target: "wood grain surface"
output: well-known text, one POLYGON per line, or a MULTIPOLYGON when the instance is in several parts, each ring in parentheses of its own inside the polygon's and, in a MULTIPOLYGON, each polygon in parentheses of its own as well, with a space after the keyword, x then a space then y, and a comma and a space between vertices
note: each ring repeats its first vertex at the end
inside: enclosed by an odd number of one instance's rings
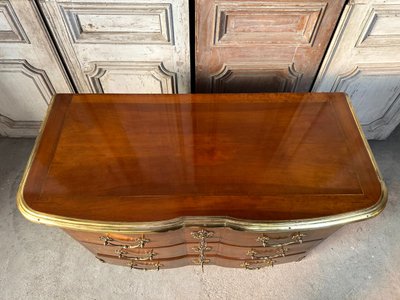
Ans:
MULTIPOLYGON (((126 259, 121 259, 115 256, 103 255, 99 254, 96 257, 104 262, 117 265, 126 266, 130 266, 133 264, 133 269, 154 270, 157 263, 161 269, 165 269, 181 267, 194 264, 193 262, 198 257, 195 255, 188 255, 167 259, 148 261, 134 261, 126 259)), ((255 269, 269 267, 265 260, 256 260, 232 259, 232 258, 215 255, 210 255, 208 264, 231 268, 244 268, 243 264, 247 262, 250 267, 254 267, 255 269)), ((292 262, 301 260, 306 256, 305 252, 273 259, 273 265, 284 263, 292 262)))
MULTIPOLYGON (((203 229, 200 227, 189 227, 160 233, 128 234, 102 232, 90 232, 62 229, 70 236, 81 243, 95 245, 104 245, 101 237, 108 237, 114 240, 115 244, 124 245, 135 245, 137 240, 143 238, 147 240, 143 247, 149 249, 164 247, 170 247, 187 243, 198 243, 198 240, 194 239, 191 233, 203 229)), ((263 246, 262 242, 257 238, 262 237, 268 237, 267 245, 271 244, 275 244, 293 242, 293 237, 297 234, 301 234, 301 242, 311 242, 324 239, 339 229, 340 227, 336 226, 317 230, 269 232, 249 232, 234 230, 225 227, 219 228, 207 228, 207 230, 212 232, 214 235, 206 240, 211 243, 219 243, 236 247, 259 247, 263 246)))
POLYGON ((56 97, 23 190, 23 196, 27 206, 40 213, 79 219, 112 222, 148 222, 166 220, 184 216, 224 216, 248 220, 292 220, 323 217, 365 209, 375 205, 381 198, 381 185, 344 94, 339 93, 301 94, 123 95, 60 95, 56 97))
POLYGON ((222 1, 218 0, 195 0, 196 23, 195 28, 195 37, 196 59, 195 65, 196 79, 196 92, 207 93, 282 92, 303 92, 310 91, 315 76, 344 4, 345 0, 293 0, 289 2, 284 0, 265 1, 241 0, 222 1))

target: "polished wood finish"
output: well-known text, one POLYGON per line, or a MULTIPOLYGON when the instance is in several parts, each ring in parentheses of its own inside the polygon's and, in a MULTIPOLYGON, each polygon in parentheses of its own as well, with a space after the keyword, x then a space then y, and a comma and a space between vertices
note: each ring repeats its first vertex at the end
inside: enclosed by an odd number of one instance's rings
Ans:
POLYGON ((153 269, 178 267, 187 264, 211 264, 252 269, 303 258, 309 250, 346 223, 375 216, 383 209, 386 199, 385 188, 344 94, 321 93, 317 94, 207 94, 187 95, 58 95, 54 100, 42 133, 22 182, 18 200, 19 209, 31 220, 59 226, 102 260, 122 265, 133 264, 135 268, 153 269), (174 219, 183 219, 180 226, 171 225, 174 219), (150 229, 153 224, 163 224, 159 229, 150 229), (129 223, 129 231, 120 230, 129 223), (109 228, 96 232, 94 228, 109 228))
MULTIPOLYGON (((95 232, 89 232, 64 229, 64 231, 77 241, 84 243, 100 245, 104 244, 100 237, 108 236, 121 244, 134 244, 135 240, 144 237, 150 241, 142 248, 156 248, 173 246, 189 242, 195 243, 197 241, 191 236, 191 232, 201 230, 201 227, 190 227, 166 232, 158 233, 151 232, 140 234, 124 234, 112 232, 105 232, 101 233, 95 232)), ((291 235, 298 232, 296 231, 264 232, 247 232, 229 229, 231 228, 221 227, 223 228, 209 228, 213 233, 213 237, 206 239, 211 243, 221 243, 227 245, 243 247, 258 247, 263 246, 261 242, 257 241, 257 238, 266 235, 270 238, 271 243, 286 243, 292 241, 291 235)), ((303 233, 302 242, 310 242, 324 239, 340 228, 336 226, 327 228, 315 230, 301 230, 302 235, 303 233)))
MULTIPOLYGON (((154 233, 130 235, 114 233, 91 233, 79 231, 65 230, 68 234, 79 242, 96 256, 110 263, 126 265, 132 260, 140 258, 145 258, 152 252, 152 258, 140 261, 134 260, 143 267, 151 267, 148 263, 160 262, 163 268, 173 268, 193 263, 192 260, 198 258, 195 250, 199 243, 190 233, 201 228, 187 228, 164 233, 154 233), (127 249, 121 246, 105 245, 101 238, 106 236, 112 238, 114 243, 121 245, 133 245, 138 238, 144 238, 150 241, 141 248, 127 249), (119 257, 121 251, 125 254, 119 257)), ((316 246, 332 233, 339 227, 309 231, 301 231, 302 237, 301 243, 294 241, 292 236, 300 232, 256 233, 236 231, 228 228, 207 228, 206 230, 214 233, 213 237, 207 239, 207 245, 209 249, 206 253, 206 257, 210 260, 209 264, 238 267, 244 262, 259 261, 251 258, 251 250, 258 256, 274 257, 275 263, 294 261, 298 259, 300 254, 303 258, 311 248, 316 246), (258 237, 269 237, 268 244, 264 246, 258 237), (280 253, 284 247, 284 256, 280 256, 280 253)))
MULTIPOLYGON (((250 259, 248 252, 253 249, 257 251, 260 255, 274 255, 281 249, 277 248, 270 248, 266 249, 262 247, 240 247, 222 244, 223 243, 207 243, 211 250, 207 252, 207 255, 219 255, 225 257, 229 257, 233 259, 250 259)), ((152 249, 154 253, 154 259, 166 259, 189 255, 196 255, 193 250, 194 248, 198 246, 198 243, 185 243, 172 246, 160 248, 151 248, 129 249, 126 250, 128 256, 143 256, 152 249)), ((82 243, 82 245, 95 254, 115 256, 119 250, 119 249, 102 245, 86 243, 82 243)), ((288 247, 287 255, 291 255, 308 251, 317 245, 321 240, 289 246, 288 247)))
POLYGON ((24 189, 24 199, 29 207, 43 213, 80 219, 125 222, 146 222, 166 220, 183 216, 223 216, 254 220, 279 220, 313 218, 355 211, 373 206, 380 198, 381 186, 343 94, 261 94, 257 95, 149 95, 138 96, 116 95, 61 95, 56 98, 39 147, 24 189))
POLYGON ((310 90, 317 71, 344 4, 345 0, 293 0, 289 2, 285 0, 264 1, 244 0, 223 1, 219 0, 195 0, 195 7, 196 19, 195 34, 196 60, 195 64, 196 78, 196 92, 213 92, 217 93, 236 92, 304 92, 310 90))
MULTIPOLYGON (((152 261, 133 261, 126 259, 121 259, 114 256, 104 255, 98 254, 100 255, 95 256, 102 261, 107 263, 124 266, 129 266, 134 262, 134 269, 152 270, 157 269, 153 266, 158 263, 160 265, 160 269, 165 269, 181 267, 193 264, 193 260, 198 256, 194 255, 190 255, 178 257, 170 259, 161 259, 159 260, 155 259, 152 261)), ((210 255, 210 263, 208 264, 231 268, 244 268, 243 264, 247 262, 251 265, 258 263, 260 266, 260 268, 267 267, 263 261, 259 260, 255 261, 242 259, 233 259, 221 256, 214 255, 210 255)), ((305 257, 306 253, 297 253, 299 254, 290 255, 274 259, 274 265, 278 264, 291 262, 300 261, 305 257)))
MULTIPOLYGON (((137 238, 144 237, 150 241, 141 248, 123 249, 131 256, 142 256, 150 250, 154 252, 155 259, 162 259, 196 254, 193 249, 198 246, 198 242, 190 234, 194 228, 169 233, 136 235, 133 237, 128 235, 100 233, 89 233, 69 230, 65 230, 67 233, 96 255, 98 254, 116 256, 118 251, 121 250, 121 246, 104 245, 101 238, 105 236, 112 237, 115 243, 121 245, 132 245, 137 238)), ((206 230, 214 232, 214 237, 207 239, 207 244, 210 248, 206 255, 218 255, 235 259, 249 259, 248 251, 254 250, 263 255, 275 255, 280 249, 277 245, 293 242, 291 238, 292 233, 287 232, 275 233, 258 233, 240 232, 225 228, 209 228, 206 230), (265 246, 256 238, 265 236, 271 239, 267 242, 273 246, 265 246), (224 238, 227 234, 228 239, 224 238)), ((286 245, 287 250, 285 254, 290 255, 306 252, 317 245, 330 234, 339 229, 336 227, 328 230, 319 230, 307 232, 301 232, 304 236, 301 243, 295 243, 286 245)))

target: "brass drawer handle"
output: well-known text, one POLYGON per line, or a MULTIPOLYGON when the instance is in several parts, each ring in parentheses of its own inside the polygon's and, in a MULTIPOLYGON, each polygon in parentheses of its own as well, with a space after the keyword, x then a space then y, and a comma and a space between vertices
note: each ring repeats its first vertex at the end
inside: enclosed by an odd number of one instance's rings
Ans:
POLYGON ((139 238, 134 241, 133 240, 133 244, 121 244, 113 243, 117 241, 112 238, 107 236, 102 236, 98 238, 103 241, 104 246, 108 246, 121 247, 121 249, 125 249, 142 248, 144 247, 146 243, 150 242, 150 240, 143 237, 139 238))
POLYGON ((290 235, 291 242, 281 243, 275 244, 271 244, 269 243, 271 239, 270 237, 264 234, 256 239, 257 242, 261 242, 264 248, 265 247, 278 247, 290 245, 295 244, 302 244, 303 242, 303 237, 305 237, 307 235, 299 232, 297 232, 290 235))
POLYGON ((205 248, 197 247, 193 247, 192 250, 197 253, 201 253, 202 251, 204 252, 208 252, 212 250, 212 247, 206 246, 205 248))
POLYGON ((154 250, 152 249, 144 254, 140 256, 129 256, 130 253, 121 249, 119 249, 114 252, 118 255, 119 258, 129 259, 133 261, 145 261, 152 260, 154 256, 158 255, 152 251, 154 250))
POLYGON ((247 270, 258 270, 267 267, 273 267, 274 265, 274 261, 271 259, 264 259, 266 260, 253 261, 249 261, 251 262, 246 261, 240 265, 242 267, 246 269, 247 270))
POLYGON ((256 250, 252 249, 247 252, 247 255, 251 257, 251 259, 256 260, 271 260, 275 258, 283 257, 287 254, 288 250, 288 248, 287 248, 282 245, 278 248, 276 250, 274 254, 270 255, 264 255, 257 252, 256 250))
POLYGON ((149 270, 155 270, 159 271, 160 269, 163 265, 158 262, 139 262, 132 260, 127 264, 131 269, 142 270, 146 271, 149 270))
POLYGON ((200 246, 192 248, 195 252, 199 253, 199 258, 193 259, 193 263, 200 265, 201 265, 202 271, 204 271, 204 264, 206 264, 210 262, 210 260, 206 258, 205 253, 206 252, 210 251, 212 248, 208 246, 207 247, 207 243, 206 238, 211 238, 214 234, 213 232, 202 229, 198 231, 191 232, 192 238, 200 240, 199 245, 200 246))
POLYGON ((298 232, 291 234, 291 238, 294 242, 295 243, 302 244, 303 242, 303 238, 304 236, 305 238, 306 234, 298 232))
POLYGON ((202 229, 199 231, 195 231, 191 232, 192 237, 196 239, 205 240, 205 239, 213 237, 214 233, 214 232, 209 231, 202 229))

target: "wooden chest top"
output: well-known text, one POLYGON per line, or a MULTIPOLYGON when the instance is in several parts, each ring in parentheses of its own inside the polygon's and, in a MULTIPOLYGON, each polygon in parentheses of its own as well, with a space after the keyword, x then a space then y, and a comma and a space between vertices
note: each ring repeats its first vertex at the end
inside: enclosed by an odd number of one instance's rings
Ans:
POLYGON ((328 226, 372 217, 382 210, 386 201, 386 191, 368 146, 361 133, 345 95, 340 93, 308 93, 304 94, 203 94, 181 95, 56 95, 41 134, 37 142, 18 195, 18 205, 24 215, 34 221, 75 229, 119 231, 165 230, 190 224, 217 225, 257 230, 301 227, 328 226))

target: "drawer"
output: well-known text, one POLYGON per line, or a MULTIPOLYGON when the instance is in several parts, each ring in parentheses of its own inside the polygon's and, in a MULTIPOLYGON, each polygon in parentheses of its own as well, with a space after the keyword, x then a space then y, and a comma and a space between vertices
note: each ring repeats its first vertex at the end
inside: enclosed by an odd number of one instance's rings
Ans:
MULTIPOLYGON (((95 257, 101 262, 130 267, 133 269, 148 270, 153 270, 174 268, 181 267, 188 265, 194 265, 198 257, 194 255, 189 255, 166 259, 160 259, 148 261, 137 261, 120 258, 113 256, 99 254, 95 257)), ((270 260, 252 260, 236 259, 215 255, 210 255, 208 258, 209 262, 204 265, 205 269, 209 265, 215 265, 232 268, 242 268, 250 270, 254 270, 272 266, 283 263, 298 261, 302 260, 306 255, 304 252, 270 260)))
MULTIPOLYGON (((187 242, 196 242, 200 239, 196 237, 195 233, 202 231, 203 229, 199 227, 191 227, 189 228, 184 228, 172 231, 138 234, 101 233, 79 231, 63 229, 69 235, 80 242, 103 245, 105 244, 119 246, 124 246, 133 248, 137 245, 137 248, 149 248, 170 246, 180 244, 187 242)), ((211 234, 206 240, 210 242, 218 242, 224 232, 224 228, 207 229, 207 232, 211 234)))
MULTIPOLYGON (((164 247, 144 248, 124 249, 120 247, 105 246, 103 245, 80 242, 83 246, 96 255, 100 254, 125 258, 129 258, 141 260, 170 258, 187 255, 195 255, 198 253, 195 249, 200 245, 197 243, 193 243, 181 244, 164 247)), ((270 247, 243 247, 221 244, 223 243, 206 243, 209 250, 205 251, 206 255, 217 255, 239 259, 248 259, 252 257, 272 257, 280 255, 285 256, 308 251, 320 243, 320 241, 308 242, 301 244, 295 244, 286 246, 270 247)))
POLYGON ((296 254, 290 255, 283 257, 275 258, 270 260, 266 259, 262 260, 256 260, 248 259, 250 260, 237 259, 233 259, 221 256, 210 257, 210 265, 216 265, 224 267, 233 268, 242 268, 246 269, 251 270, 261 269, 267 267, 273 267, 274 265, 291 262, 300 261, 306 256, 306 253, 298 253, 296 254))
POLYGON ((144 248, 163 247, 185 243, 185 230, 183 229, 159 233, 131 234, 107 233, 86 232, 80 231, 68 230, 64 229, 64 231, 72 237, 80 242, 93 244, 104 245, 106 244, 112 246, 119 247, 144 248))
MULTIPOLYGON (((116 257, 124 259, 129 259, 137 261, 145 261, 174 258, 184 256, 191 255, 200 256, 199 243, 191 243, 174 245, 165 247, 143 248, 126 249, 119 247, 107 246, 96 244, 81 242, 87 249, 96 255, 104 255, 116 257)), ((215 255, 235 259, 263 259, 278 258, 306 252, 318 245, 321 240, 310 242, 305 242, 301 244, 282 245, 273 247, 243 247, 228 245, 220 243, 207 243, 206 248, 208 249, 203 252, 206 258, 207 257, 215 255)))
POLYGON ((122 258, 142 260, 159 259, 165 259, 167 258, 183 256, 195 252, 191 249, 197 246, 197 244, 185 244, 183 243, 175 245, 163 247, 125 249, 120 247, 107 246, 103 245, 88 243, 81 242, 81 244, 89 250, 96 255, 105 255, 118 257, 122 258))
POLYGON ((239 231, 233 230, 229 228, 225 228, 220 240, 222 243, 227 244, 233 245, 242 246, 258 247, 263 246, 267 247, 282 244, 300 244, 307 241, 312 241, 321 240, 327 237, 336 231, 340 228, 339 226, 323 229, 304 231, 273 232, 251 232, 239 231))
MULTIPOLYGON (((322 240, 319 240, 311 242, 305 242, 301 244, 292 244, 287 246, 283 245, 274 247, 243 247, 228 245, 221 243, 216 245, 219 249, 215 252, 220 256, 238 259, 258 259, 256 258, 263 259, 273 257, 281 257, 293 255, 298 253, 302 253, 307 252, 318 245, 322 240)), ((212 244, 207 244, 210 245, 212 248, 212 244)))
MULTIPOLYGON (((102 245, 106 244, 112 246, 112 245, 120 247, 126 246, 126 248, 149 248, 170 246, 180 244, 187 242, 192 242, 196 243, 200 238, 193 237, 195 233, 204 230, 199 227, 191 227, 189 228, 184 228, 172 231, 151 233, 137 234, 102 233, 92 232, 88 232, 63 229, 66 233, 79 242, 102 245)), ((224 231, 223 228, 207 229, 207 231, 212 234, 207 239, 208 242, 218 242, 224 231)))
POLYGON ((120 258, 113 256, 99 254, 95 256, 98 260, 104 263, 107 263, 129 267, 133 269, 146 270, 153 270, 173 268, 181 267, 192 264, 192 259, 193 261, 194 256, 182 256, 169 259, 165 259, 157 260, 156 259, 149 261, 137 261, 126 259, 120 258))
MULTIPOLYGON (((274 265, 293 262, 298 262, 302 260, 306 257, 306 253, 298 253, 296 254, 290 255, 283 257, 271 259, 254 259, 241 261, 239 267, 243 268, 247 270, 255 270, 262 269, 268 267, 273 267, 274 265)), ((234 267, 234 266, 227 265, 223 265, 223 266, 228 267, 234 267)))
POLYGON ((69 230, 64 230, 73 238, 84 244, 84 246, 94 253, 101 253, 111 255, 115 255, 115 251, 122 249, 131 253, 145 253, 141 251, 132 252, 133 249, 146 249, 165 248, 162 255, 167 257, 192 253, 192 248, 199 244, 203 240, 209 244, 216 243, 213 247, 213 252, 229 256, 238 257, 243 257, 237 253, 242 251, 239 247, 255 248, 260 247, 264 247, 266 251, 276 251, 277 247, 284 247, 300 245, 310 242, 320 241, 339 229, 339 227, 310 231, 271 233, 263 233, 238 231, 227 228, 206 228, 192 227, 161 233, 127 234, 110 233, 106 234, 102 233, 84 232, 69 230), (163 253, 170 253, 173 255, 169 255, 163 253), (185 244, 194 244, 187 246, 185 244))

